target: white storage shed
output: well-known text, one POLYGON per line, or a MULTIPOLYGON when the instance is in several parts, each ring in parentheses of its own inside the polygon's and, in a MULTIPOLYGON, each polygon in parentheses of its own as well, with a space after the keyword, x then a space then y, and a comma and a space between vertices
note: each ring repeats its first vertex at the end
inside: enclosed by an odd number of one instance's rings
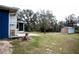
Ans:
POLYGON ((5 6, 1 5, 0 6, 0 39, 7 38, 15 37, 16 36, 17 28, 17 16, 16 15, 18 8, 5 6))

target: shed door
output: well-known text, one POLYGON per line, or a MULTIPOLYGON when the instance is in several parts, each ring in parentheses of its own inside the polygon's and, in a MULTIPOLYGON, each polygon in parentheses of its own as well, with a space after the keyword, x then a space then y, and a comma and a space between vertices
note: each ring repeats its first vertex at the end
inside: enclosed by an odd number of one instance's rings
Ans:
POLYGON ((7 38, 8 38, 8 23, 9 19, 8 21, 9 17, 8 16, 9 12, 8 11, 0 10, 0 39, 7 38))

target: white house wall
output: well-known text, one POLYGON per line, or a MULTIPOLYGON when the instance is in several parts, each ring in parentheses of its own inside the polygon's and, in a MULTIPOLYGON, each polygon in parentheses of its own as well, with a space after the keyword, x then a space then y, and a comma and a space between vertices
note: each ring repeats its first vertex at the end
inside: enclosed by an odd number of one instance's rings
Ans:
POLYGON ((16 15, 10 15, 10 12, 9 15, 9 37, 13 36, 11 34, 11 30, 14 30, 15 32, 16 35, 16 29, 17 23, 17 19, 16 15))

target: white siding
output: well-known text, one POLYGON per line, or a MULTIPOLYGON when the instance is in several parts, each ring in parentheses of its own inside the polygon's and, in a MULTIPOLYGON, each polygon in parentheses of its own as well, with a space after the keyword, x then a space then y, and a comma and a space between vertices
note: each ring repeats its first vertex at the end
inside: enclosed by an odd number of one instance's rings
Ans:
POLYGON ((9 14, 9 37, 11 37, 11 33, 10 35, 11 31, 11 30, 15 30, 15 35, 16 33, 16 29, 17 23, 17 19, 16 15, 10 15, 10 12, 9 14))
POLYGON ((75 28, 71 27, 68 27, 68 33, 75 33, 75 28))

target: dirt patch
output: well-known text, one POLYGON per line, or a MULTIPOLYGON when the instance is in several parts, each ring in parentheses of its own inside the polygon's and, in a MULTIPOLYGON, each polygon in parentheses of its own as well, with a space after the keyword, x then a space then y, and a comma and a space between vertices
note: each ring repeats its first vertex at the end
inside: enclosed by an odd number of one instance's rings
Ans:
POLYGON ((0 54, 11 54, 12 52, 11 46, 12 48, 12 46, 9 41, 0 41, 0 54))

